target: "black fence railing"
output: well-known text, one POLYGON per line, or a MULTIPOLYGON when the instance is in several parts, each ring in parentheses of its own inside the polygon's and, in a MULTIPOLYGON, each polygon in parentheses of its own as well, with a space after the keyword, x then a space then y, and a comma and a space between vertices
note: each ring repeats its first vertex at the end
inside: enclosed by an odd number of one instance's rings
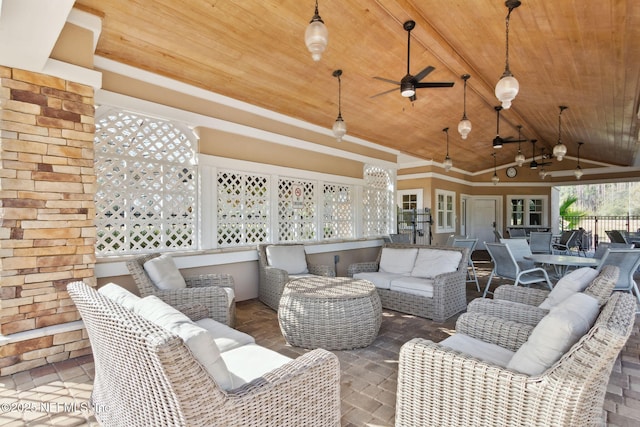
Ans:
POLYGON ((585 230, 583 242, 586 248, 593 248, 597 247, 598 242, 609 242, 610 240, 606 233, 609 230, 620 230, 628 232, 635 232, 640 231, 640 216, 630 215, 624 216, 582 216, 576 217, 570 216, 561 217, 561 230, 576 229, 581 228, 585 230))
POLYGON ((397 210, 397 233, 405 237, 410 242, 415 244, 430 245, 431 243, 431 226, 432 222, 431 213, 429 207, 422 210, 397 210))

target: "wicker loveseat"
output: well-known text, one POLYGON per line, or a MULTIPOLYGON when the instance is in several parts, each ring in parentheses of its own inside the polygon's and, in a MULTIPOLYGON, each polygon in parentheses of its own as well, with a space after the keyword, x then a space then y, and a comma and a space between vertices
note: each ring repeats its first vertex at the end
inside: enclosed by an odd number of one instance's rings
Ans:
POLYGON ((207 333, 221 337, 215 342, 231 373, 241 370, 243 384, 238 387, 222 388, 190 344, 170 331, 145 317, 119 299, 105 296, 80 281, 68 285, 67 289, 82 317, 89 336, 95 363, 95 376, 91 402, 100 425, 114 426, 340 426, 340 371, 338 359, 334 354, 320 349, 309 352, 293 360, 255 344, 251 337, 205 317, 208 310, 202 305, 181 308, 197 325, 204 320, 218 324, 207 328, 207 333), (266 371, 265 365, 274 361, 278 362, 278 366, 266 371), (261 369, 266 372, 248 379, 261 369))
MULTIPOLYGON (((614 362, 630 335, 635 318, 635 300, 630 294, 614 293, 600 312, 591 328, 551 366, 539 374, 529 375, 488 362, 432 341, 416 338, 405 344, 400 351, 396 416, 396 427, 419 426, 521 425, 534 426, 592 426, 603 425, 603 408, 605 393, 614 362)), ((506 349, 516 350, 528 340, 534 327, 485 315, 466 313, 459 318, 455 331, 483 341, 488 340, 506 349)))
POLYGON ((396 243, 385 243, 381 249, 375 262, 368 262, 352 264, 348 267, 348 276, 371 281, 376 287, 383 307, 389 309, 431 319, 437 322, 443 322, 450 317, 466 309, 466 278, 469 253, 467 247, 432 246, 396 243), (385 271, 385 264, 389 266, 385 271))

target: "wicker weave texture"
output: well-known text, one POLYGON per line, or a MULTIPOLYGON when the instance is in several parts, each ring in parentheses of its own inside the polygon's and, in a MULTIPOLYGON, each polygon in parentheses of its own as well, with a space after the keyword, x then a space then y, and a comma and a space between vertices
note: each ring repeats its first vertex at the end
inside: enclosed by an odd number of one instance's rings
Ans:
MULTIPOLYGON (((288 273, 284 270, 269 266, 266 253, 266 247, 271 244, 261 244, 257 246, 259 270, 259 300, 274 310, 278 310, 279 303, 285 286, 290 280, 288 273)), ((310 264, 307 258, 307 267, 310 274, 326 277, 335 277, 335 269, 333 266, 317 264, 310 264)), ((279 246, 286 245, 299 245, 299 243, 278 243, 279 246)))
POLYGON ((278 314, 279 325, 285 339, 292 345, 305 348, 323 348, 333 350, 347 350, 369 346, 376 338, 381 324, 381 315, 382 309, 379 297, 374 286, 368 281, 345 278, 309 277, 291 281, 286 285, 280 303, 278 314))
POLYGON ((529 376, 495 366, 441 346, 428 340, 416 338, 405 344, 400 351, 396 417, 396 427, 423 426, 469 426, 476 425, 499 426, 602 426, 602 415, 605 392, 613 364, 631 332, 635 317, 635 300, 630 294, 614 293, 604 307, 591 330, 555 364, 539 376, 529 376))
POLYGON ((340 371, 337 356, 325 350, 314 350, 235 390, 224 392, 194 358, 181 339, 104 297, 82 282, 68 284, 68 291, 81 314, 88 332, 95 361, 95 375, 92 399, 98 421, 105 426, 253 426, 340 426, 340 371))
POLYGON ((210 274, 185 277, 187 288, 170 290, 161 290, 156 288, 143 267, 144 263, 161 255, 158 253, 138 256, 137 258, 127 261, 127 266, 138 288, 141 297, 156 295, 166 303, 175 307, 197 303, 205 305, 209 311, 210 317, 217 321, 232 327, 235 325, 235 299, 229 302, 229 297, 224 287, 235 289, 233 277, 227 274, 210 274))
MULTIPOLYGON (((466 279, 469 253, 466 247, 431 246, 396 243, 386 243, 382 248, 422 248, 462 252, 462 256, 456 271, 451 273, 446 273, 436 276, 433 280, 433 298, 385 289, 377 289, 383 307, 389 309, 422 317, 431 319, 437 322, 443 322, 450 317, 466 309, 467 305, 466 292, 466 279)), ((348 268, 348 274, 352 276, 359 272, 374 272, 378 271, 382 250, 381 250, 376 261, 351 264, 348 268)))

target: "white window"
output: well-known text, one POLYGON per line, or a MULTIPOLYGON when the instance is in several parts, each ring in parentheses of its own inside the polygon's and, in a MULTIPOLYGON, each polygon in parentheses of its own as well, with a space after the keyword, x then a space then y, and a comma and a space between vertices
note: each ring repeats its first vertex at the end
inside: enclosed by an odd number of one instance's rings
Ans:
POLYGON ((548 201, 547 196, 507 196, 508 202, 508 226, 513 227, 548 227, 548 217, 546 208, 548 201))
POLYGON ((133 253, 193 249, 197 247, 196 231, 197 191, 198 176, 196 162, 196 137, 190 130, 170 122, 127 112, 108 110, 98 112, 96 119, 96 132, 94 140, 97 189, 95 198, 97 234, 96 251, 98 255, 128 254, 133 253))
POLYGON ((436 229, 438 233, 453 232, 455 231, 455 192, 440 190, 436 190, 436 229))

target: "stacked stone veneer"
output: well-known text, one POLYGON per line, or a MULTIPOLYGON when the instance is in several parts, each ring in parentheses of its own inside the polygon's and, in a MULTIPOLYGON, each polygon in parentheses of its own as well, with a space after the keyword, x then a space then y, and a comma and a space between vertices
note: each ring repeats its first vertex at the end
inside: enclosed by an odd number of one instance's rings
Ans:
POLYGON ((45 364, 91 353, 85 330, 78 328, 48 328, 66 332, 37 333, 41 328, 77 321, 80 317, 66 291, 66 284, 79 279, 95 286, 94 266, 95 218, 94 195, 95 191, 94 156, 94 88, 49 76, 0 66, 0 334, 7 338, 25 336, 25 339, 13 339, 0 347, 0 376, 6 375, 45 364))

